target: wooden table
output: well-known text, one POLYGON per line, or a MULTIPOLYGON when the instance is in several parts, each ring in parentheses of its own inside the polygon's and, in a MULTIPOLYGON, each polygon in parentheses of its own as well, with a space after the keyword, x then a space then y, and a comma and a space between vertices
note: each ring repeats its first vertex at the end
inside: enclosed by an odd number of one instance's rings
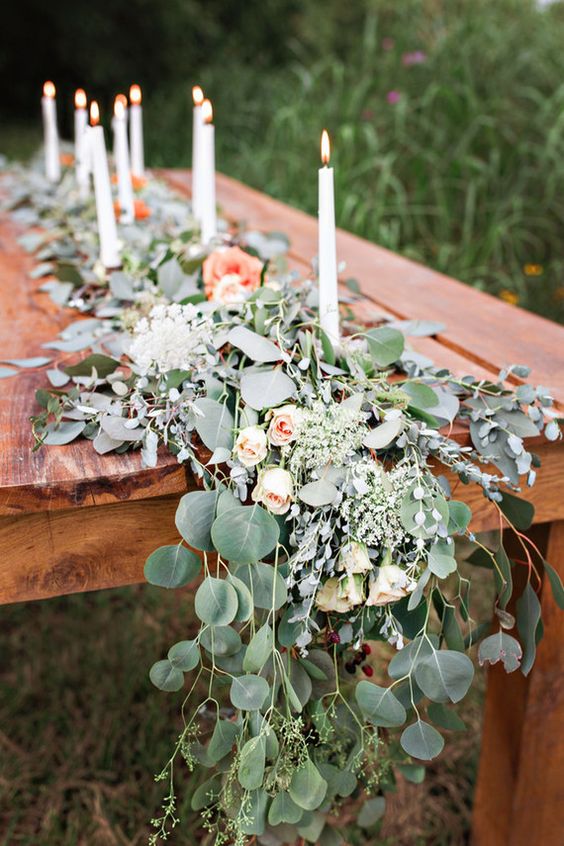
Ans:
MULTIPOLYGON (((0 604, 142 582, 144 558, 158 545, 177 542, 173 517, 179 497, 192 484, 174 458, 164 453, 155 469, 142 469, 139 454, 98 456, 89 443, 80 440, 63 447, 45 448, 33 453, 29 416, 34 410, 34 391, 45 384, 45 374, 31 371, 0 382, 0 604)), ((508 676, 497 666, 489 671, 481 761, 475 802, 474 839, 476 846, 557 846, 564 830, 564 744, 561 739, 564 713, 563 639, 564 621, 547 590, 542 595, 545 634, 534 669, 526 680, 519 672, 508 676)), ((445 330, 433 338, 416 339, 415 347, 456 374, 494 377, 506 364, 525 363, 532 367, 532 381, 550 387, 560 405, 564 405, 564 329, 551 322, 509 305, 340 230, 338 237, 338 255, 347 265, 346 275, 359 279, 364 297, 355 304, 355 311, 368 323, 385 313, 400 318, 435 319, 445 324, 445 330)), ((21 231, 8 217, 0 218, 0 353, 11 358, 42 354, 41 343, 52 339, 76 314, 57 308, 27 275, 34 262, 15 242, 21 231)), ((227 216, 261 229, 286 231, 291 241, 291 263, 305 272, 316 249, 316 220, 222 175, 218 179, 218 200, 227 216)), ((564 500, 562 496, 564 445, 540 441, 534 451, 547 460, 533 489, 526 494, 536 505, 536 532, 549 561, 562 572, 564 565, 564 500)), ((474 508, 474 531, 497 527, 497 520, 481 492, 460 486, 456 493, 474 508)), ((181 192, 190 192, 190 173, 166 171, 161 173, 181 192)))

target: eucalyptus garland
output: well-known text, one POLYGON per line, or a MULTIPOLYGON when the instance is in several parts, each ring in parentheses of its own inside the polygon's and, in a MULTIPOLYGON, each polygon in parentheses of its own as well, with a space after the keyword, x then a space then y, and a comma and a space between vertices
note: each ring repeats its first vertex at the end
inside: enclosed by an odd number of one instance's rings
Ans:
POLYGON ((534 483, 539 461, 527 447, 528 438, 560 436, 548 390, 525 384, 528 368, 513 364, 491 381, 455 375, 412 350, 410 336, 437 333, 437 324, 385 321, 366 328, 344 311, 344 337, 336 349, 318 326, 316 285, 287 271, 284 236, 224 228, 224 234, 208 249, 186 222, 185 205, 165 186, 151 180, 143 192, 153 216, 126 229, 123 268, 108 275, 97 264, 93 208, 80 206, 70 172, 54 192, 34 170, 14 173, 9 205, 17 220, 44 228, 20 240, 39 259, 34 276, 50 275, 47 288, 57 301, 89 313, 47 347, 66 353, 93 348, 80 363, 48 369, 49 385, 37 393, 42 411, 32 419, 38 445, 66 443, 81 435, 100 453, 141 448, 145 465, 154 467, 163 446, 191 469, 195 487, 180 499, 176 515, 179 543, 158 548, 145 563, 146 580, 167 590, 197 584, 193 608, 200 625, 196 636, 174 644, 149 670, 153 685, 165 692, 187 691, 182 707, 182 731, 158 779, 168 786, 150 843, 166 840, 178 821, 175 781, 178 763, 210 773, 191 798, 215 844, 309 842, 331 846, 341 842, 337 821, 344 803, 362 801, 357 822, 368 827, 383 813, 383 795, 399 772, 417 781, 423 776, 417 761, 430 761, 444 749, 443 731, 461 726, 452 706, 466 697, 475 671, 467 651, 477 644, 479 664, 502 662, 506 670, 530 673, 542 628, 538 595, 544 568, 560 605, 564 595, 557 575, 524 532, 533 520, 533 507, 516 494, 534 483), (453 496, 448 477, 478 487, 499 512, 501 532, 484 538, 473 535, 471 508, 453 496), (496 585, 496 626, 472 620, 469 568, 461 564, 460 539, 467 562, 490 569, 496 585), (513 567, 527 567, 527 584, 510 614, 513 567), (516 564, 504 548, 504 528, 511 529, 523 549, 516 564))

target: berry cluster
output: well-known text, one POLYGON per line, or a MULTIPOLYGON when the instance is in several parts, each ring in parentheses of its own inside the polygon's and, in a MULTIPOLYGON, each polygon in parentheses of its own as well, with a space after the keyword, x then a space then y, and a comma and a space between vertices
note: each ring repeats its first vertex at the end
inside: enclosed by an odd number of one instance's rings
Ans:
MULTIPOLYGON (((372 677, 374 672, 372 667, 365 663, 372 650, 369 644, 364 643, 354 654, 348 662, 344 665, 347 672, 351 674, 355 674, 357 666, 362 666, 363 673, 368 677, 372 677)), ((336 631, 330 631, 327 637, 327 643, 332 646, 340 644, 340 636, 336 631)))

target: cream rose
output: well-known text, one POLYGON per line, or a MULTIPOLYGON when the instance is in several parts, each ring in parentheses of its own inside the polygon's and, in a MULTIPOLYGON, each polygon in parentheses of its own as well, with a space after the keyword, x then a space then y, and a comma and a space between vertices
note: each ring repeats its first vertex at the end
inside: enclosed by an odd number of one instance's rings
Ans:
POLYGON ((267 451, 267 443, 266 432, 257 426, 250 426, 241 430, 235 442, 234 450, 240 462, 246 467, 251 467, 256 465, 266 457, 267 451))
POLYGON ((240 303, 245 300, 249 290, 244 286, 241 278, 238 274, 232 273, 224 276, 219 280, 213 289, 211 297, 212 301, 227 305, 240 303))
POLYGON ((293 482, 292 477, 288 471, 278 467, 274 467, 268 469, 262 470, 259 474, 256 486, 252 492, 252 499, 256 502, 261 502, 271 513, 280 515, 285 513, 289 510, 293 494, 293 482))
POLYGON ((338 578, 329 578, 323 585, 317 593, 315 601, 316 606, 321 610, 327 612, 333 611, 339 613, 345 613, 350 610, 350 605, 347 599, 341 595, 341 586, 338 578))
POLYGON ((287 404, 273 411, 273 415, 268 430, 268 437, 271 444, 277 446, 283 446, 295 440, 297 433, 299 410, 295 404, 287 404))
POLYGON ((370 560, 366 545, 355 541, 350 541, 342 550, 339 559, 339 569, 344 570, 350 575, 369 572, 374 568, 370 560))
POLYGON ((413 583, 404 571, 399 566, 392 564, 384 564, 379 568, 376 580, 371 585, 366 605, 371 606, 382 606, 400 600, 409 593, 413 583))
POLYGON ((364 602, 364 578, 360 575, 352 575, 340 580, 334 577, 327 580, 317 594, 315 602, 318 608, 323 611, 333 611, 339 613, 345 613, 364 602))

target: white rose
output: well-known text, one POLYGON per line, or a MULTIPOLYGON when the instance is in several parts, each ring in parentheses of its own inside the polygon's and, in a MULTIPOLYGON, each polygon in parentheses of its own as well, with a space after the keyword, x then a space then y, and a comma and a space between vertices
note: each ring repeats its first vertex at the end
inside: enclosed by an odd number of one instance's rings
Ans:
POLYGON ((211 297, 212 301, 226 305, 244 302, 248 293, 248 289, 242 284, 242 280, 239 274, 234 273, 225 275, 216 283, 211 297))
POLYGON ((267 441, 266 434, 262 429, 257 426, 250 426, 241 430, 236 440, 234 449, 239 460, 244 466, 249 467, 254 466, 264 459, 267 453, 267 441))
POLYGON ((366 605, 371 606, 382 606, 392 602, 395 602, 406 596, 411 587, 411 581, 405 572, 399 566, 391 564, 383 564, 378 570, 378 574, 376 579, 371 585, 366 605))
POLYGON ((359 605, 363 603, 365 598, 364 585, 364 579, 362 575, 349 575, 341 582, 343 596, 350 604, 351 608, 359 605))
POLYGON ((252 499, 256 502, 262 502, 270 512, 280 515, 285 513, 289 510, 293 494, 293 482, 292 477, 288 471, 278 467, 274 467, 261 471, 258 477, 257 483, 252 493, 252 499))
POLYGON ((366 544, 361 543, 354 541, 350 541, 342 550, 339 559, 339 569, 344 570, 350 575, 369 572, 374 568, 368 554, 366 544))
POLYGON ((335 577, 328 579, 318 592, 315 600, 317 607, 324 611, 334 611, 338 613, 345 613, 364 602, 364 578, 360 575, 348 576, 341 580, 335 577))
POLYGON ((329 612, 345 613, 350 610, 351 606, 348 600, 341 595, 341 586, 338 578, 329 578, 323 585, 317 593, 315 601, 316 606, 322 611, 329 612))
POLYGON ((268 430, 268 436, 271 444, 278 446, 283 446, 296 439, 297 432, 299 409, 293 404, 287 404, 273 411, 273 415, 268 430))

